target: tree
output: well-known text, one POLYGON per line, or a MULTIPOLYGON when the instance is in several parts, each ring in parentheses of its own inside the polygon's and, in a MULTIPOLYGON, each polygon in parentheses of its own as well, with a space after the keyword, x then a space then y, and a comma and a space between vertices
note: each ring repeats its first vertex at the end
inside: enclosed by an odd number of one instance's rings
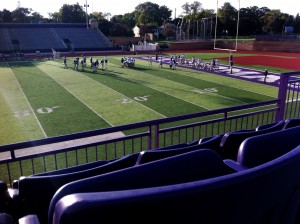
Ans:
POLYGON ((202 11, 202 4, 200 2, 196 1, 194 1, 190 6, 191 14, 194 15, 195 15, 202 11))
POLYGON ((44 20, 44 17, 40 14, 37 12, 33 12, 30 17, 31 22, 36 23, 40 22, 44 20))
POLYGON ((265 8, 259 8, 256 6, 251 6, 253 7, 241 8, 240 11, 239 30, 239 35, 244 36, 255 35, 262 34, 262 24, 261 17, 266 13, 264 12, 269 11, 269 9, 265 8))
POLYGON ((111 29, 110 32, 110 36, 132 36, 130 37, 134 36, 134 34, 132 30, 128 28, 126 24, 115 23, 111 29))
POLYGON ((98 20, 102 20, 104 19, 108 20, 108 18, 112 15, 109 13, 95 12, 92 13, 88 16, 91 18, 93 18, 98 20))
POLYGON ((113 26, 113 25, 114 24, 109 21, 105 19, 102 19, 98 20, 98 27, 105 36, 109 36, 110 34, 110 32, 113 26))
POLYGON ((219 35, 228 35, 235 36, 237 32, 237 24, 238 10, 233 7, 229 2, 225 2, 223 6, 218 10, 218 16, 217 14, 218 20, 218 24, 217 31, 219 35))
POLYGON ((86 18, 85 13, 82 6, 78 5, 80 4, 79 3, 72 5, 64 4, 59 11, 59 15, 61 16, 61 22, 66 23, 81 23, 85 22, 86 18))
POLYGON ((56 22, 57 23, 61 22, 61 17, 62 19, 60 12, 56 12, 52 13, 49 13, 49 17, 52 22, 56 22))
POLYGON ((288 14, 281 13, 281 11, 279 10, 272 10, 268 12, 262 17, 263 23, 263 28, 262 26, 263 31, 269 34, 276 34, 280 33, 280 35, 283 31, 283 27, 284 27, 288 17, 288 14))
POLYGON ((172 11, 170 10, 165 6, 161 6, 161 7, 157 4, 149 2, 144 2, 146 3, 142 3, 135 7, 135 11, 134 12, 136 16, 137 24, 150 25, 154 25, 158 26, 162 25, 165 21, 170 21, 170 16, 171 18, 172 11))
POLYGON ((162 6, 160 6, 159 11, 159 15, 157 20, 158 26, 160 26, 165 22, 170 22, 171 20, 172 10, 171 10, 167 7, 164 5, 162 6))
POLYGON ((29 14, 31 13, 32 9, 24 8, 20 7, 18 8, 13 11, 12 12, 12 21, 16 23, 23 23, 30 22, 29 19, 29 14))
POLYGON ((4 23, 11 23, 12 21, 12 14, 9 10, 3 9, 3 10, 0 14, 0 21, 4 23))
POLYGON ((109 20, 113 23, 117 23, 124 24, 131 28, 133 28, 135 26, 136 22, 136 20, 134 12, 130 13, 127 13, 123 15, 116 15, 114 16, 109 20))
POLYGON ((295 18, 293 23, 294 31, 295 33, 299 33, 300 31, 300 18, 299 13, 298 13, 295 18))
POLYGON ((183 13, 183 14, 188 15, 192 14, 191 13, 191 10, 190 5, 187 1, 186 3, 182 5, 183 13))

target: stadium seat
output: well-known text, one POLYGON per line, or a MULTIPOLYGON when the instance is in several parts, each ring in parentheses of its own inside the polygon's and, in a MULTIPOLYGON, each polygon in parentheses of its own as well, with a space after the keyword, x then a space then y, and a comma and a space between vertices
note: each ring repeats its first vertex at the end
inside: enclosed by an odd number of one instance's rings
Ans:
POLYGON ((268 123, 270 124, 265 124, 257 126, 255 130, 258 131, 264 130, 270 128, 274 127, 275 125, 280 124, 281 124, 283 129, 284 123, 286 122, 279 121, 278 122, 268 123))
MULTIPOLYGON (((30 175, 31 177, 36 176, 34 177, 41 176, 47 176, 63 174, 78 172, 98 167, 108 163, 114 161, 115 159, 111 160, 103 160, 92 162, 85 164, 80 165, 66 168, 58 170, 51 171, 47 172, 30 175)), ((13 183, 13 187, 14 189, 18 189, 18 186, 19 180, 14 180, 13 183)), ((21 179, 23 178, 22 176, 21 179)))
POLYGON ((248 138, 241 143, 243 144, 240 145, 236 161, 230 160, 225 160, 225 163, 230 166, 234 169, 238 171, 254 167, 270 161, 279 157, 300 145, 300 127, 289 128, 289 129, 272 132, 253 137, 248 138))
POLYGON ((0 224, 14 224, 16 223, 12 215, 11 215, 7 213, 0 212, 0 224))
POLYGON ((238 224, 242 223, 269 224, 273 223, 290 224, 294 223, 297 211, 299 201, 300 167, 300 145, 284 155, 264 164, 240 172, 203 180, 189 182, 164 186, 129 190, 93 192, 70 194, 60 199, 56 204, 53 217, 53 224, 71 224, 92 223, 96 220, 101 220, 102 223, 141 223, 141 219, 136 216, 143 217, 143 223, 223 223, 238 224))
POLYGON ((18 224, 41 224, 37 216, 35 215, 29 214, 31 215, 27 215, 23 217, 18 220, 18 224))
POLYGON ((158 148, 154 149, 159 151, 162 150, 176 149, 179 148, 187 147, 189 145, 186 143, 179 143, 177 144, 171 145, 163 147, 158 148))
POLYGON ((234 171, 224 164, 222 158, 214 151, 207 149, 201 149, 203 150, 198 150, 163 159, 145 164, 101 175, 72 182, 61 187, 55 194, 51 201, 48 216, 48 224, 52 224, 52 218, 56 203, 65 196, 70 194, 88 192, 109 191, 135 189, 139 188, 156 187, 193 181, 204 179, 208 179, 214 177, 230 174, 234 171))
POLYGON ((167 146, 159 148, 154 149, 156 150, 163 150, 176 149, 186 147, 197 145, 199 144, 199 140, 194 140, 196 141, 193 141, 185 143, 180 143, 167 146))
POLYGON ((30 175, 33 176, 46 176, 55 175, 71 173, 82 171, 93 168, 101 166, 106 164, 115 160, 115 159, 111 160, 102 160, 88 163, 72 167, 65 168, 63 169, 52 171, 36 174, 30 175))
POLYGON ((218 135, 216 136, 215 136, 209 140, 201 144, 194 145, 186 147, 173 149, 171 150, 162 150, 158 151, 154 150, 148 150, 140 152, 139 156, 137 160, 136 165, 138 165, 153 161, 164 158, 192 151, 205 148, 208 148, 220 153, 220 152, 219 148, 222 137, 222 135, 218 135))
POLYGON ((236 160, 238 151, 240 145, 245 139, 253 136, 257 136, 263 134, 275 131, 282 130, 283 127, 285 122, 281 121, 271 127, 261 130, 257 131, 253 131, 239 132, 241 131, 233 132, 229 132, 224 135, 221 141, 220 147, 224 157, 224 159, 229 159, 236 160))
POLYGON ((8 213, 12 213, 13 212, 12 203, 12 197, 9 192, 9 190, 5 181, 1 181, 0 179, 0 212, 8 213))
POLYGON ((134 166, 138 157, 139 153, 135 153, 130 155, 124 156, 114 161, 95 168, 85 170, 78 172, 57 175, 47 176, 32 176, 25 177, 19 180, 18 189, 18 193, 13 199, 19 209, 19 213, 18 217, 22 217, 29 214, 37 214, 39 219, 43 224, 47 217, 47 213, 50 201, 53 196, 58 189, 65 184, 69 183, 69 182, 113 171, 129 167, 134 166))
POLYGON ((283 128, 283 129, 287 129, 293 127, 300 126, 300 118, 290 118, 285 120, 285 124, 283 128))

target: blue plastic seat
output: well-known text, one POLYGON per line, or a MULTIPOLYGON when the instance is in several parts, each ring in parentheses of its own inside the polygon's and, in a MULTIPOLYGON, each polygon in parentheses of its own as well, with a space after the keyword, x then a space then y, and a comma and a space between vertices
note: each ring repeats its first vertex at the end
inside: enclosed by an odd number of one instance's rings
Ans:
POLYGON ((297 147, 300 143, 300 127, 296 127, 292 128, 286 129, 248 138, 242 142, 239 149, 236 161, 230 160, 225 160, 225 163, 232 167, 237 171, 254 167, 270 161, 279 157, 292 150, 297 147))
POLYGON ((116 191, 109 191, 78 193, 68 195, 60 199, 56 204, 53 217, 53 224, 75 224, 100 222, 103 223, 129 223, 134 224, 141 223, 141 219, 137 217, 142 217, 144 223, 222 223, 239 224, 244 223, 253 224, 290 224, 295 223, 300 196, 300 191, 299 187, 300 181, 300 145, 289 152, 269 162, 240 172, 203 180, 157 187, 116 191))
POLYGON ((57 190, 62 186, 70 182, 81 179, 102 174, 129 167, 134 166, 138 157, 138 153, 128 155, 109 163, 105 164, 101 166, 77 172, 56 175, 46 176, 30 176, 19 180, 18 189, 19 192, 15 199, 13 200, 19 203, 19 217, 21 217, 30 214, 34 214, 38 215, 39 220, 44 224, 47 219, 47 215, 48 209, 51 199, 57 190))
POLYGON ((146 163, 160 159, 176 155, 200 149, 207 148, 211 149, 215 151, 220 154, 220 149, 219 151, 220 145, 221 140, 223 136, 224 135, 217 135, 207 141, 203 143, 190 146, 181 148, 178 148, 170 150, 149 150, 143 151, 140 153, 136 163, 138 165, 146 163))
POLYGON ((61 187, 55 194, 51 201, 48 215, 49 219, 47 223, 51 224, 56 203, 62 198, 67 195, 76 193, 91 192, 105 191, 124 190, 141 188, 156 187, 173 184, 183 183, 193 181, 212 178, 218 176, 226 175, 234 172, 232 169, 225 165, 221 157, 214 151, 207 149, 203 149, 199 150, 193 151, 151 162, 141 165, 101 175, 72 182, 61 187))
POLYGON ((300 118, 290 118, 285 120, 285 124, 283 128, 283 129, 287 129, 293 127, 300 126, 300 118))
POLYGON ((283 127, 285 122, 284 121, 280 121, 275 125, 271 127, 261 130, 257 131, 235 132, 230 132, 225 134, 222 139, 221 142, 220 146, 224 157, 224 159, 229 159, 236 160, 238 151, 239 148, 241 143, 246 139, 250 137, 257 136, 263 134, 272 132, 280 130, 282 130, 283 127))

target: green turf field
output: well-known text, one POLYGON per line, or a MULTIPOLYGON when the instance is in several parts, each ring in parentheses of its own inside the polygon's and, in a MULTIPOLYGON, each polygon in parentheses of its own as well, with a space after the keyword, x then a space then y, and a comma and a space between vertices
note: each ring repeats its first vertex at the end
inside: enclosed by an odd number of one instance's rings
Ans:
MULTIPOLYGON (((256 83, 238 80, 231 78, 178 67, 176 70, 171 70, 166 66, 162 70, 155 62, 151 68, 146 61, 136 59, 136 67, 131 69, 121 67, 120 56, 109 56, 108 67, 102 72, 101 68, 94 74, 89 67, 89 61, 84 72, 73 70, 73 68, 65 69, 62 61, 41 61, 10 63, 2 63, 0 69, 0 144, 5 144, 56 136, 144 121, 222 108, 275 99, 277 95, 277 88, 256 83)), ((73 58, 68 58, 69 67, 72 67, 73 58)))

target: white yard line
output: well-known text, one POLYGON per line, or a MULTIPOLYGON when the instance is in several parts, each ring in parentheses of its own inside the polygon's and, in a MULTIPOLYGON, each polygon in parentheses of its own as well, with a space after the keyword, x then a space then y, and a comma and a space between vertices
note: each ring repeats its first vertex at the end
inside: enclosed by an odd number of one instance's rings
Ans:
MULTIPOLYGON (((100 85, 104 86, 109 89, 125 97, 126 98, 130 99, 132 98, 130 98, 123 94, 107 86, 102 84, 91 78, 87 76, 86 77, 90 79, 94 82, 95 82, 100 85)), ((140 103, 133 99, 132 99, 135 102, 145 108, 158 114, 165 118, 166 118, 166 116, 146 106, 140 103)), ((114 74, 113 71, 112 73, 114 74)))
POLYGON ((13 75, 22 94, 26 100, 28 105, 29 105, 29 107, 32 112, 32 113, 36 120, 43 134, 46 138, 48 137, 40 122, 35 113, 28 99, 23 91, 23 90, 20 84, 15 76, 15 75, 12 70, 13 75))

